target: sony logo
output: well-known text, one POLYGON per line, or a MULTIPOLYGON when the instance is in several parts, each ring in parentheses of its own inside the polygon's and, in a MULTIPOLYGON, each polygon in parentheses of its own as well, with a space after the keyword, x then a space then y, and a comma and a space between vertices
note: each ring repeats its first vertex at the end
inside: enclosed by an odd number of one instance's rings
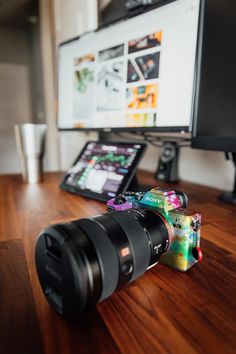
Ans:
POLYGON ((150 202, 160 203, 161 201, 160 200, 153 197, 151 197, 147 196, 146 199, 146 201, 152 201, 150 202))

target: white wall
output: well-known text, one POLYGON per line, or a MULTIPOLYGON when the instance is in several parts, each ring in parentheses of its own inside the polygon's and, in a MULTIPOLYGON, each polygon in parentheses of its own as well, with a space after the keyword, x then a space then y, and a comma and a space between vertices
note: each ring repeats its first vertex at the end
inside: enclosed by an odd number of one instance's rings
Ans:
POLYGON ((30 122, 31 118, 30 86, 29 79, 29 68, 22 64, 4 63, 0 63, 0 173, 16 173, 20 172, 20 168, 19 159, 16 150, 14 131, 14 124, 18 124, 28 122, 30 122))
POLYGON ((43 102, 41 73, 40 50, 38 30, 38 22, 25 27, 3 26, 0 27, 0 174, 5 173, 20 173, 20 167, 19 158, 17 153, 14 132, 14 125, 17 124, 32 122, 42 122, 44 119, 44 106, 43 102))
POLYGON ((224 190, 232 190, 234 181, 234 168, 232 163, 225 160, 224 154, 220 152, 216 152, 200 150, 189 149, 182 149, 180 161, 180 177, 184 180, 190 181, 196 183, 205 185, 210 186, 224 190))
MULTIPOLYGON (((193 150, 189 148, 185 148, 181 150, 180 163, 180 177, 184 180, 215 187, 220 189, 231 190, 233 185, 234 173, 234 169, 230 162, 225 161, 223 153, 197 150, 193 150)), ((97 0, 54 0, 55 25, 56 31, 56 42, 58 43, 76 36, 88 30, 96 28, 97 23, 96 18, 97 4, 97 0)), ((74 159, 86 140, 96 138, 96 133, 85 134, 76 132, 72 133, 68 132, 59 133, 61 164, 62 169, 66 169, 74 159)), ((155 171, 159 154, 159 150, 150 146, 141 164, 141 167, 150 171, 155 171)))
POLYGON ((19 159, 17 154, 14 133, 14 124, 31 122, 32 118, 31 92, 30 87, 30 54, 27 30, 2 27, 0 29, 0 174, 5 173, 15 173, 20 172, 20 168, 19 159))
MULTIPOLYGON (((92 30, 97 27, 97 0, 70 0, 66 1, 62 0, 54 0, 54 12, 55 34, 56 47, 62 42, 82 34, 86 31, 92 30)), ((74 160, 87 140, 97 140, 97 133, 65 132, 58 132, 58 141, 60 152, 60 169, 66 170, 74 160)))
POLYGON ((56 39, 57 43, 59 43, 80 35, 86 31, 94 30, 97 26, 97 0, 54 0, 54 7, 55 25, 56 39))

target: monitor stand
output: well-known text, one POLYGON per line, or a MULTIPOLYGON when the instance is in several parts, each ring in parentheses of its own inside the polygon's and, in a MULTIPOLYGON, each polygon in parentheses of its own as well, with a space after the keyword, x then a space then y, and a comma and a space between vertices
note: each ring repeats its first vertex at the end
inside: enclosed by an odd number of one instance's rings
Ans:
POLYGON ((219 200, 222 202, 230 204, 232 204, 236 205, 236 153, 226 153, 226 157, 229 161, 229 159, 233 161, 235 168, 235 175, 234 188, 232 192, 225 192, 221 195, 219 196, 219 200))

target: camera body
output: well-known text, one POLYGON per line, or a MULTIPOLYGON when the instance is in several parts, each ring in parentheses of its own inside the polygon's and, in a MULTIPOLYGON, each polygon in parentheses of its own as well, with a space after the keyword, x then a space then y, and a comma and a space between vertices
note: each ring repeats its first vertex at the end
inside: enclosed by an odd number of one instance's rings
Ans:
MULTIPOLYGON (((181 271, 185 271, 202 259, 202 255, 200 247, 201 214, 187 209, 187 197, 184 193, 168 189, 163 189, 157 187, 145 193, 143 192, 128 192, 108 201, 107 206, 107 211, 122 211, 131 209, 135 209, 137 212, 145 209, 149 209, 163 216, 163 220, 166 224, 172 237, 170 239, 167 251, 161 255, 159 262, 181 271)), ((158 255, 159 249, 154 249, 154 253, 158 255)))

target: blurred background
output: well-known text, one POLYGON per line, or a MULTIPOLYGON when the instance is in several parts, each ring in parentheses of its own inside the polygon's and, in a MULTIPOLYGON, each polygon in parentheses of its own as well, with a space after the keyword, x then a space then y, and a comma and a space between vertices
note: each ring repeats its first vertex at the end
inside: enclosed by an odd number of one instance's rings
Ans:
MULTIPOLYGON (((106 12, 110 6, 118 6, 122 13, 122 1, 116 1, 112 3, 108 0, 0 0, 0 174, 15 173, 20 173, 20 165, 16 149, 14 133, 14 124, 31 122, 47 124, 47 137, 45 161, 45 170, 50 171, 66 170, 71 164, 84 144, 88 140, 97 140, 97 132, 62 132, 57 130, 57 65, 58 45, 62 42, 97 28, 101 11, 106 12)), ((232 190, 234 175, 233 164, 226 161, 223 153, 185 148, 181 150, 179 169, 181 179, 226 190, 232 190)), ((139 167, 154 172, 157 166, 160 150, 150 145, 139 167)))

